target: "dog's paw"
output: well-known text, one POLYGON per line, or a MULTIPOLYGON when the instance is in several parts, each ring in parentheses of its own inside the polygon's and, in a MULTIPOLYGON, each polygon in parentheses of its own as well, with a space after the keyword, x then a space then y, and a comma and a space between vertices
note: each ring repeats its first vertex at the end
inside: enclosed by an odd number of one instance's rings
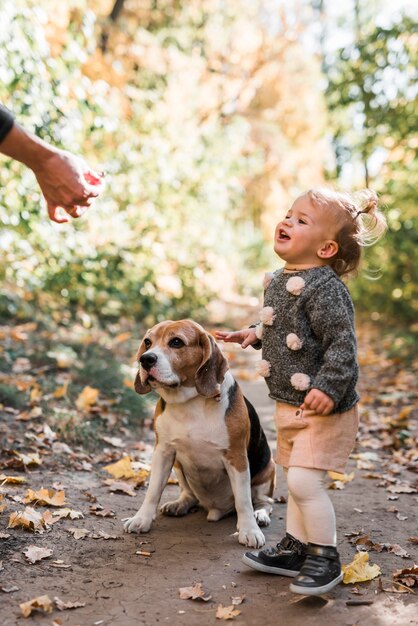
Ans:
POLYGON ((187 514, 194 505, 196 501, 192 501, 186 500, 179 499, 167 502, 163 505, 160 508, 161 513, 168 516, 183 516, 187 514))
POLYGON ((265 538, 263 533, 258 527, 254 528, 251 527, 238 530, 238 539, 240 543, 249 547, 254 548, 261 548, 265 543, 265 538))
POLYGON ((124 523, 124 531, 128 533, 145 533, 149 531, 151 527, 153 519, 152 519, 136 514, 135 516, 122 520, 124 523))
POLYGON ((262 508, 255 511, 254 514, 258 525, 264 527, 264 526, 268 526, 270 523, 270 517, 267 511, 263 508, 262 508))

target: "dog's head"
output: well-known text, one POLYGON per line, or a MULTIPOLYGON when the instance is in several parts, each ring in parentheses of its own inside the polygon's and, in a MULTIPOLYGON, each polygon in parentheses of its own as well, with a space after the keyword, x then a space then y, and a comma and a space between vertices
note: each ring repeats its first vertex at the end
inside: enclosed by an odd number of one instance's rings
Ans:
POLYGON ((199 324, 191 320, 182 320, 178 321, 163 321, 147 331, 139 347, 137 354, 139 368, 135 381, 135 390, 140 394, 145 394, 154 389, 164 395, 171 390, 183 387, 196 388, 198 394, 207 397, 216 397, 219 393, 221 383, 228 368, 227 362, 212 336, 207 333, 199 324))

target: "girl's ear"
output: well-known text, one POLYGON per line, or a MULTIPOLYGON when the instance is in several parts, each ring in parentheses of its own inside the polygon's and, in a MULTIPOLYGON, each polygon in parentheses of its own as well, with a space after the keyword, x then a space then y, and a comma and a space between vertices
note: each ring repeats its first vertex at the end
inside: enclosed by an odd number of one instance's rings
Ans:
POLYGON ((321 259, 329 259, 336 255, 339 249, 339 247, 337 243, 333 240, 328 240, 318 249, 317 254, 321 259))

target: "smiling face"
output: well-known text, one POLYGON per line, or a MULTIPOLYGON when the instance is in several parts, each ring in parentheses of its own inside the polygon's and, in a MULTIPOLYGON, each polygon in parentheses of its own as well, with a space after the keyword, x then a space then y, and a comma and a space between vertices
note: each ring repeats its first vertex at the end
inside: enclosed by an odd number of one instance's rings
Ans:
POLYGON ((335 255, 338 250, 338 246, 334 240, 336 228, 328 212, 323 209, 312 204, 309 198, 306 194, 296 200, 284 219, 276 225, 274 247, 276 254, 286 262, 286 267, 310 266, 318 266, 325 265, 328 259, 335 255))

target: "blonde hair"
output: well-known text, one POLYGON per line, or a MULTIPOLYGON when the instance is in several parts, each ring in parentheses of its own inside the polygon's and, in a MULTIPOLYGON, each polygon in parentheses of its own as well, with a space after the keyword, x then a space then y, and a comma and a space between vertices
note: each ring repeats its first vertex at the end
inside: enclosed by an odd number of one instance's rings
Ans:
POLYGON ((307 195, 313 204, 327 211, 336 228, 333 238, 338 245, 338 252, 329 260, 329 264, 339 276, 356 273, 361 260, 363 247, 373 245, 382 237, 387 227, 386 218, 378 207, 378 198, 376 193, 368 188, 351 194, 339 192, 326 188, 317 188, 308 191, 307 195))

